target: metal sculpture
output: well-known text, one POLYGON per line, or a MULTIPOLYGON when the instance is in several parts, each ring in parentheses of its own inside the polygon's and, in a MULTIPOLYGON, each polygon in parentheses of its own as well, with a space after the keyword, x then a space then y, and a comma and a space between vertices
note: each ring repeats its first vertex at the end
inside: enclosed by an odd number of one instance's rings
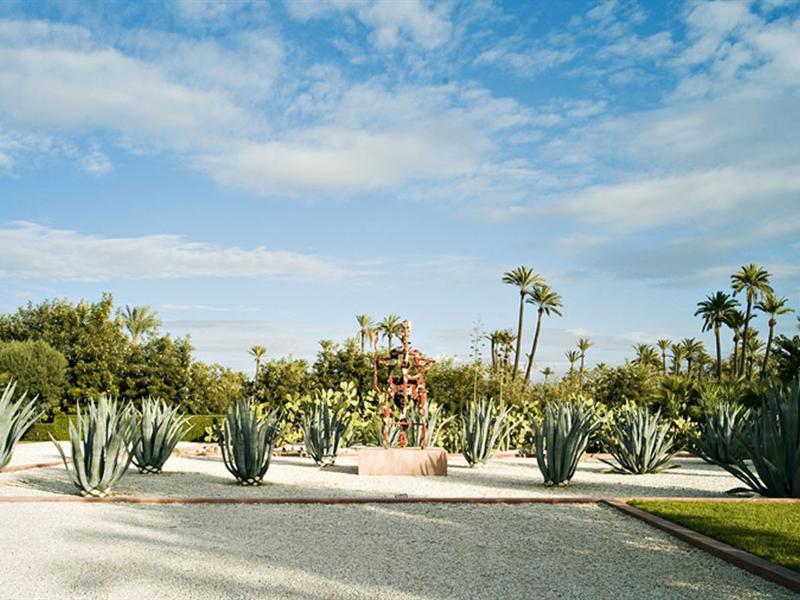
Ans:
POLYGON ((402 346, 389 351, 388 356, 381 357, 378 351, 378 341, 376 335, 374 345, 374 387, 376 392, 384 401, 383 428, 383 447, 388 448, 391 444, 390 433, 393 427, 399 427, 399 444, 402 448, 407 446, 409 427, 420 427, 420 446, 424 449, 427 439, 427 393, 423 374, 434 364, 434 360, 426 357, 420 350, 411 348, 409 340, 411 323, 407 320, 402 322, 402 346), (379 381, 379 369, 382 365, 388 368, 385 390, 380 388, 379 381), (415 404, 417 409, 413 415, 417 420, 413 421, 409 411, 415 404))

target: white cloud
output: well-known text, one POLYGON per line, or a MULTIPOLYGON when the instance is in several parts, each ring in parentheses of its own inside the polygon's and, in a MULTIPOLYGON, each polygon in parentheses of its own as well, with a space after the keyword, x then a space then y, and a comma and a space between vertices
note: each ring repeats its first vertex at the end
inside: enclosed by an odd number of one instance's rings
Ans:
POLYGON ((263 247, 249 249, 191 241, 179 235, 151 235, 136 237, 107 237, 82 234, 73 230, 53 229, 33 223, 20 222, 0 228, 0 276, 6 277, 55 280, 102 281, 117 279, 174 279, 199 277, 335 279, 348 275, 345 268, 328 259, 281 250, 269 250, 263 247))

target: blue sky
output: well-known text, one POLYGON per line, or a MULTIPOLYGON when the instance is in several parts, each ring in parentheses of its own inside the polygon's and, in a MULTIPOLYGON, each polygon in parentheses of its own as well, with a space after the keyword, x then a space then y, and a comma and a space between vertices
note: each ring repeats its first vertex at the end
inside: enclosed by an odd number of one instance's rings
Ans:
MULTIPOLYGON (((250 370, 247 347, 262 342, 272 355, 314 356, 319 338, 342 339, 355 332, 355 313, 402 315, 414 321, 414 342, 432 355, 468 355, 471 324, 478 316, 487 330, 514 325, 517 295, 499 282, 502 272, 524 263, 542 273, 565 300, 564 318, 546 321, 538 366, 566 370, 563 353, 583 334, 595 340, 587 362, 618 362, 632 355, 631 344, 667 337, 701 336, 694 306, 708 293, 728 287, 730 273, 745 262, 760 262, 773 273, 775 290, 800 309, 800 8, 797 2, 424 2, 420 1, 248 3, 191 2, 6 2, 0 12, 0 311, 49 297, 95 298, 108 289, 119 304, 150 304, 162 314, 167 332, 191 335, 200 358, 250 370)), ((781 320, 777 331, 789 333, 797 323, 792 315, 781 320)))

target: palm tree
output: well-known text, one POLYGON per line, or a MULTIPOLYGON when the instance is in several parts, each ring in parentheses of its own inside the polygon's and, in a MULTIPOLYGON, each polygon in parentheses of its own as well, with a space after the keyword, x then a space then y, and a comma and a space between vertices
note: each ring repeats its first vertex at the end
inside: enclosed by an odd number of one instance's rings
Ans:
POLYGON ((543 283, 536 286, 528 295, 526 302, 537 306, 537 322, 530 355, 528 360, 525 377, 527 383, 530 379, 530 375, 535 363, 535 355, 537 350, 541 327, 542 316, 554 314, 558 316, 563 316, 560 310, 563 306, 561 297, 547 285, 543 283))
POLYGON ((490 341, 491 363, 493 368, 498 366, 499 360, 499 354, 504 332, 501 330, 494 330, 485 337, 490 341))
POLYGON ((726 324, 733 332, 733 353, 731 365, 731 376, 736 377, 739 372, 738 356, 739 344, 741 337, 741 329, 743 325, 745 316, 740 310, 734 309, 726 316, 726 324))
POLYGON ((580 353, 576 350, 570 350, 565 352, 565 356, 570 364, 569 374, 571 377, 574 373, 575 368, 575 364, 579 361, 581 357, 580 353))
POLYGON ((655 349, 651 345, 642 343, 634 346, 636 353, 636 358, 634 359, 634 363, 639 365, 651 367, 661 365, 665 359, 662 360, 655 349))
POLYGON ((528 267, 523 265, 505 273, 502 279, 503 283, 518 287, 520 296, 519 300, 518 321, 515 355, 512 377, 516 377, 519 365, 519 361, 521 353, 521 346, 523 330, 524 306, 526 296, 535 286, 545 283, 541 276, 528 267))
POLYGON ((746 375, 748 379, 752 378, 753 370, 758 354, 765 346, 763 342, 758 337, 758 331, 754 329, 750 329, 748 332, 748 337, 744 341, 744 345, 746 346, 748 354, 747 361, 747 370, 746 375))
POLYGON ((580 338, 577 343, 578 350, 580 351, 580 374, 582 378, 584 372, 585 358, 586 353, 593 344, 588 338, 580 338))
POLYGON ((666 356, 666 352, 669 348, 671 344, 671 340, 664 338, 657 340, 656 344, 661 351, 662 371, 663 374, 666 374, 667 370, 666 356))
POLYGON ((699 302, 695 316, 702 316, 704 321, 702 331, 706 331, 713 330, 715 338, 716 354, 716 369, 717 379, 721 381, 722 373, 722 360, 720 334, 721 325, 727 323, 730 315, 738 306, 738 302, 728 294, 718 290, 715 294, 707 296, 706 300, 699 302))
POLYGON ((126 304, 125 311, 122 316, 123 324, 131 336, 131 345, 136 346, 141 338, 147 337, 156 331, 161 326, 161 320, 155 312, 151 310, 149 306, 137 306, 131 307, 126 304))
POLYGON ((701 351, 696 355, 695 360, 697 368, 698 377, 698 381, 702 382, 704 373, 707 366, 713 362, 711 358, 705 351, 701 351))
POLYGON ((686 356, 686 352, 684 347, 681 343, 676 343, 669 346, 672 354, 673 365, 673 375, 680 375, 680 371, 682 362, 686 356))
POLYGON ((398 315, 391 314, 383 319, 378 325, 378 330, 383 333, 384 337, 386 337, 388 346, 388 350, 391 354, 393 338, 401 335, 402 331, 402 323, 398 315))
POLYGON ((685 359, 687 362, 687 374, 691 379, 692 375, 692 364, 700 352, 704 352, 704 347, 702 343, 694 338, 684 338, 681 343, 685 353, 685 359))
POLYGON ((355 316, 359 326, 358 336, 360 340, 361 353, 365 353, 365 345, 367 340, 372 338, 373 330, 375 326, 370 316, 363 313, 355 316))
POLYGON ((788 300, 786 297, 779 298, 769 291, 755 307, 758 310, 770 316, 768 323, 769 329, 762 368, 762 377, 765 377, 767 373, 768 360, 774 334, 774 328, 777 323, 777 316, 793 312, 793 309, 787 306, 788 300))
POLYGON ((734 296, 740 292, 744 291, 746 296, 746 309, 743 327, 743 337, 742 354, 740 359, 741 367, 743 373, 746 362, 747 346, 745 342, 748 338, 748 331, 751 318, 752 307, 759 295, 763 298, 766 293, 772 293, 773 290, 769 283, 770 274, 765 268, 752 264, 742 266, 739 271, 731 276, 732 286, 734 292, 734 296))
POLYGON ((260 345, 254 345, 249 349, 249 354, 254 357, 255 365, 255 370, 254 381, 257 380, 258 375, 262 359, 266 356, 267 350, 264 346, 260 345))
POLYGON ((499 343, 501 358, 500 363, 502 367, 507 369, 509 365, 509 358, 512 351, 512 347, 516 338, 511 329, 506 329, 497 331, 498 337, 498 345, 499 343))
POLYGON ((549 379, 553 374, 554 373, 553 369, 549 367, 546 367, 540 371, 543 375, 545 379, 544 381, 546 385, 548 383, 549 379))

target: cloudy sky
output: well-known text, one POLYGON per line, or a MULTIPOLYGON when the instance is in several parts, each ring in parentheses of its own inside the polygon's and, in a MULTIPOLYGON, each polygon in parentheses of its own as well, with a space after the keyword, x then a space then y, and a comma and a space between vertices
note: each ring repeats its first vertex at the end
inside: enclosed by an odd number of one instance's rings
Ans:
MULTIPOLYGON (((730 273, 745 262, 760 262, 773 273, 776 291, 800 309, 800 3, 771 0, 756 2, 458 2, 390 1, 282 2, 66 3, 5 0, 0 9, 0 310, 10 311, 27 300, 96 298, 110 290, 119 304, 149 304, 160 312, 170 333, 190 334, 201 358, 249 370, 248 346, 262 342, 273 355, 313 356, 320 338, 342 339, 356 331, 355 313, 400 314, 414 321, 414 342, 432 355, 468 355, 470 330, 477 317, 487 330, 514 325, 517 295, 499 282, 503 271, 524 263, 541 272, 565 299, 564 318, 546 321, 540 365, 565 370, 563 354, 583 334, 596 341, 588 362, 618 362, 632 355, 632 343, 700 335, 696 301, 728 285, 730 273)), ((777 329, 789 333, 797 323, 791 315, 777 329)))

